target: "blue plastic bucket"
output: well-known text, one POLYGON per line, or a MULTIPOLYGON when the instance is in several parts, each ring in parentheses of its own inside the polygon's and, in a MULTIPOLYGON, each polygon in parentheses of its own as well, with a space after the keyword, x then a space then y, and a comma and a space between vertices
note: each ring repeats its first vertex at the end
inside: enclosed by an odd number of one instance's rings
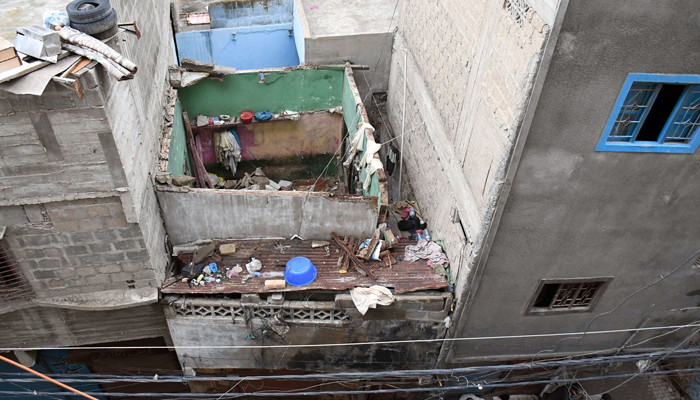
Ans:
POLYGON ((317 275, 317 271, 315 267, 307 257, 295 257, 288 261, 286 265, 285 276, 285 281, 293 286, 304 286, 313 282, 317 275))

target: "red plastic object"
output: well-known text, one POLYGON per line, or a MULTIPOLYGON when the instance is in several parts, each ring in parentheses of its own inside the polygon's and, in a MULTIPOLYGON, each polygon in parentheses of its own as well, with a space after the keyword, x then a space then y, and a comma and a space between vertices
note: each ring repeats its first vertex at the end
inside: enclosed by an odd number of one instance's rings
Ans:
POLYGON ((404 219, 408 218, 409 214, 409 207, 405 207, 401 215, 401 218, 404 219))
POLYGON ((239 116, 240 117, 242 122, 245 123, 251 123, 254 117, 254 113, 251 111, 247 110, 242 112, 241 112, 239 116))

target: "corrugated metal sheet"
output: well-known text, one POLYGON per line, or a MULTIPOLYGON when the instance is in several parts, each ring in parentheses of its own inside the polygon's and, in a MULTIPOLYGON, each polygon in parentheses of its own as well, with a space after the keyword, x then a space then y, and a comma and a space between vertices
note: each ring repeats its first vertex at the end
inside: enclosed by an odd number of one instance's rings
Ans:
MULTIPOLYGON (((162 292, 176 294, 196 293, 204 294, 247 293, 258 293, 280 291, 323 290, 347 290, 359 286, 379 285, 395 289, 396 294, 421 290, 446 288, 447 284, 446 278, 434 272, 425 259, 414 262, 399 262, 391 268, 382 266, 378 261, 367 262, 378 279, 376 280, 360 275, 352 265, 347 273, 338 273, 337 262, 342 252, 335 243, 331 243, 329 256, 324 248, 311 248, 311 241, 242 240, 244 241, 228 241, 237 244, 237 253, 233 256, 225 256, 218 264, 220 268, 232 267, 238 264, 245 270, 245 265, 251 257, 259 258, 264 267, 261 272, 279 271, 284 272, 287 261, 298 256, 309 258, 316 267, 318 272, 316 280, 310 284, 302 287, 288 286, 283 290, 266 290, 264 286, 265 279, 284 279, 280 277, 252 277, 242 284, 242 276, 236 276, 219 284, 209 283, 205 286, 191 286, 172 278, 163 285, 162 292), (292 246, 282 253, 274 248, 277 241, 284 246, 292 246)), ((393 251, 396 258, 404 256, 405 247, 416 242, 402 241, 393 251)), ((180 253, 179 258, 183 261, 190 261, 192 253, 180 253)))

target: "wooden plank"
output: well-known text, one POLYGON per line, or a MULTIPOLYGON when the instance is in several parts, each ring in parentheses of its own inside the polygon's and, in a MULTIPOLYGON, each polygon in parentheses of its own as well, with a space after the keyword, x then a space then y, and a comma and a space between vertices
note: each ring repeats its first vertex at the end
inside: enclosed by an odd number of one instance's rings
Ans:
MULTIPOLYGON (((23 64, 19 67, 0 73, 0 83, 4 82, 21 77, 46 66, 51 62, 39 60, 27 63, 25 63, 23 59, 23 64)), ((69 52, 64 50, 58 56, 58 61, 64 58, 70 54, 69 52)))
POLYGON ((377 278, 373 272, 359 259, 355 255, 342 241, 338 235, 334 232, 332 232, 331 235, 340 248, 347 253, 349 257, 355 264, 358 268, 362 270, 373 279, 376 280, 377 278))

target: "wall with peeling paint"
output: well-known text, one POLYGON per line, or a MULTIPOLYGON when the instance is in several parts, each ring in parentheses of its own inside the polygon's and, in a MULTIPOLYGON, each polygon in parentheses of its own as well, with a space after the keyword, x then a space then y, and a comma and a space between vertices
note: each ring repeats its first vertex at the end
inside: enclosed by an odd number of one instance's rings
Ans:
POLYGON ((341 105, 343 86, 343 69, 338 68, 332 69, 304 69, 285 71, 275 71, 265 72, 265 82, 259 82, 259 76, 256 72, 226 75, 223 82, 209 79, 179 90, 179 97, 183 107, 193 119, 198 114, 209 115, 225 114, 235 116, 246 109, 255 112, 268 110, 274 113, 279 113, 286 109, 298 111, 326 109, 341 105))
POLYGON ((264 68, 279 68, 297 66, 300 62, 296 44, 292 31, 293 24, 291 22, 282 24, 258 26, 252 26, 184 32, 177 33, 176 37, 180 59, 189 58, 202 62, 213 63, 217 65, 245 70, 264 68))

